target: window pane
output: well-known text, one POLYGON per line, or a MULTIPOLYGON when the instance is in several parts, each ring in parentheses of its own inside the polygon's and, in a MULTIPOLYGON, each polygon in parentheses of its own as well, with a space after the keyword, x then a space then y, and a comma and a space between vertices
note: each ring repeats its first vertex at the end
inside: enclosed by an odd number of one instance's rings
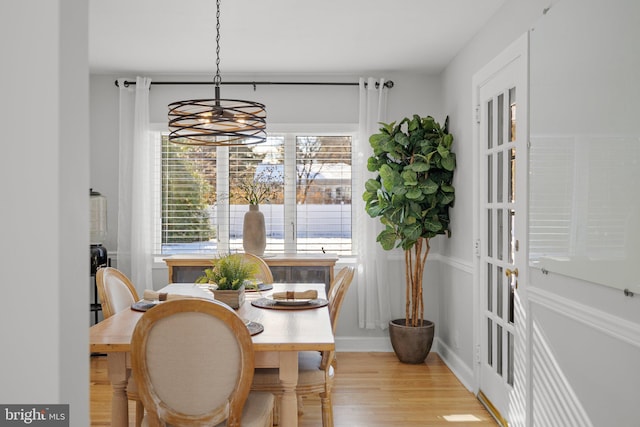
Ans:
POLYGON ((297 136, 296 141, 296 191, 297 219, 296 235, 298 252, 318 252, 347 253, 351 251, 351 136, 297 136))
POLYGON ((160 246, 156 251, 167 254, 174 253, 216 252, 215 230, 212 219, 214 215, 213 207, 216 201, 216 153, 215 148, 186 146, 170 143, 164 135, 162 141, 161 159, 162 213, 162 235, 160 246))
POLYGON ((264 214, 267 242, 265 253, 282 252, 284 248, 283 216, 284 198, 283 194, 284 174, 284 137, 268 137, 266 142, 258 145, 235 147, 229 147, 229 192, 230 216, 229 247, 232 252, 243 252, 242 237, 244 215, 248 211, 249 198, 253 198, 252 203, 258 202, 259 210, 264 214), (247 191, 250 187, 256 190, 254 197, 250 197, 247 191))

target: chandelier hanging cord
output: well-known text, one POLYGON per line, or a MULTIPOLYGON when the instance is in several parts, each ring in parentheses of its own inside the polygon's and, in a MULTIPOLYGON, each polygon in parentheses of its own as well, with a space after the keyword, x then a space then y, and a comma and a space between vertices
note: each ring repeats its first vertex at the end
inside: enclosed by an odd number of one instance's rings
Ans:
POLYGON ((215 95, 217 100, 219 97, 219 87, 222 81, 220 73, 220 0, 217 0, 216 5, 217 5, 216 20, 216 74, 213 79, 216 89, 215 95))
POLYGON ((168 123, 170 132, 168 137, 170 141, 178 144, 202 146, 238 146, 259 144, 266 141, 266 115, 265 106, 258 102, 220 98, 220 85, 222 80, 220 73, 220 0, 216 0, 216 74, 214 78, 215 90, 215 99, 195 99, 183 101, 179 101, 169 104, 168 123))

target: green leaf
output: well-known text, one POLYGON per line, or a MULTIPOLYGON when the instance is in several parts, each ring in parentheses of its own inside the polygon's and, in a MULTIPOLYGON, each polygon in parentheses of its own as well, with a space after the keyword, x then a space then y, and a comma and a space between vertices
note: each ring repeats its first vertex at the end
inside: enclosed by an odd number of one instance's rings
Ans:
POLYGON ((380 122, 378 123, 382 126, 380 129, 381 131, 385 131, 387 134, 391 134, 396 123, 395 121, 388 124, 387 124, 380 122))
POLYGON ((414 114, 413 119, 408 122, 408 130, 410 133, 420 128, 421 120, 419 116, 414 114))
POLYGON ((447 157, 443 157, 441 162, 442 168, 443 168, 448 171, 453 171, 455 168, 456 163, 455 158, 452 154, 447 157))
POLYGON ((448 149, 450 149, 452 145, 453 141, 453 136, 450 134, 446 134, 443 139, 443 145, 448 149))
MULTIPOLYGON (((431 166, 427 163, 422 161, 414 161, 409 167, 414 171, 419 173, 420 172, 425 172, 429 170, 431 166)), ((424 156, 420 156, 423 157, 424 159, 424 156)))
POLYGON ((366 208, 366 211, 370 217, 374 218, 380 216, 381 213, 383 209, 378 205, 372 206, 374 205, 371 205, 366 208))
POLYGON ((388 134, 378 133, 379 134, 374 134, 370 136, 369 141, 372 146, 378 146, 384 142, 390 139, 390 137, 388 134))
POLYGON ((440 144, 437 149, 438 152, 443 159, 447 158, 449 155, 449 151, 444 145, 440 144))
POLYGON ((438 219, 436 215, 435 217, 429 218, 425 218, 424 225, 425 229, 426 229, 433 232, 438 232, 442 230, 443 229, 442 225, 438 219))
POLYGON ((415 223, 410 225, 403 228, 402 233, 405 237, 409 239, 413 239, 417 240, 420 236, 422 231, 422 227, 419 223, 415 223))
POLYGON ((443 193, 443 196, 440 202, 443 205, 448 205, 452 203, 455 199, 455 197, 453 193, 443 193))
POLYGON ((374 179, 368 179, 365 183, 365 187, 366 191, 375 193, 376 192, 381 188, 381 184, 378 180, 374 179))
POLYGON ((433 194, 437 192, 438 188, 438 184, 431 180, 432 179, 426 179, 420 186, 421 189, 424 194, 433 194))
POLYGON ((456 192, 455 191, 454 186, 447 184, 442 184, 441 187, 442 191, 452 193, 456 192))
POLYGON ((377 171, 379 167, 379 162, 377 158, 375 157, 369 157, 367 163, 367 167, 368 171, 373 172, 377 171))
POLYGON ((380 171, 380 176, 382 180, 382 185, 386 191, 391 191, 391 190, 395 184, 397 173, 390 166, 385 164, 381 166, 380 171))
POLYGON ((406 192, 406 198, 412 200, 416 200, 421 198, 423 194, 422 190, 418 188, 413 188, 406 192))
POLYGON ((394 141, 404 147, 408 146, 410 141, 409 142, 409 137, 405 134, 400 132, 394 135, 394 141))
POLYGON ((436 129, 436 125, 435 120, 432 116, 428 116, 422 119, 422 127, 427 130, 432 130, 436 129))
POLYGON ((377 240, 385 250, 390 250, 394 248, 396 240, 396 235, 392 230, 386 229, 381 232, 377 237, 377 240))
POLYGON ((404 182, 404 185, 410 186, 414 186, 418 184, 416 172, 412 170, 407 168, 401 174, 402 178, 404 182))

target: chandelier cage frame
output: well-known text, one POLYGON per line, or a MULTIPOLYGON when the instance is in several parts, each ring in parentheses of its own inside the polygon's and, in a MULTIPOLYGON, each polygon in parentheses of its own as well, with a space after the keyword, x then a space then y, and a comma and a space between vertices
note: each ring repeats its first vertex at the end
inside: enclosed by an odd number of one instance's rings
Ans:
POLYGON ((215 99, 194 99, 174 102, 168 105, 169 141, 177 144, 197 146, 240 146, 260 144, 266 141, 266 109, 264 104, 250 101, 220 98, 220 85, 222 81, 220 74, 220 0, 216 0, 216 74, 213 80, 215 87, 215 99))

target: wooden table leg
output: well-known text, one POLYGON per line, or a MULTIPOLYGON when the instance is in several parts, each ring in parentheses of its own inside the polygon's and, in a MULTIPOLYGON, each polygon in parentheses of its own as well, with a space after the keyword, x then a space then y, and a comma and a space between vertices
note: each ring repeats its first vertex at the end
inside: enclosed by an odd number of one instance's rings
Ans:
POLYGON ((108 371, 108 375, 113 389, 111 418, 112 420, 112 427, 128 427, 128 401, 126 393, 126 388, 128 381, 129 372, 126 366, 126 353, 120 352, 116 353, 107 353, 108 371))
POLYGON ((298 423, 297 404, 296 387, 298 379, 298 355, 296 351, 280 353, 279 377, 284 390, 281 403, 280 414, 280 427, 297 427, 298 423))

